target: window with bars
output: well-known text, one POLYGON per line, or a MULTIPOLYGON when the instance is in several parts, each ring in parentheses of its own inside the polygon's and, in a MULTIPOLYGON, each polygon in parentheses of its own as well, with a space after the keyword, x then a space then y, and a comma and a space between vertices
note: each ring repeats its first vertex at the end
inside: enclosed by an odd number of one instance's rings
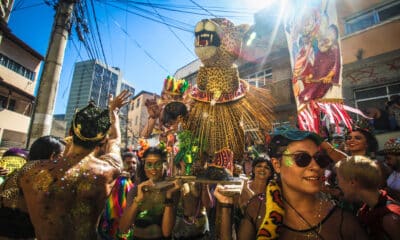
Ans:
POLYGON ((246 79, 249 84, 258 87, 264 87, 267 83, 267 81, 271 80, 272 76, 272 69, 270 68, 257 72, 253 73, 252 74, 247 76, 246 79))
POLYGON ((0 64, 15 72, 28 79, 32 81, 33 81, 35 77, 35 73, 32 71, 31 71, 20 64, 11 59, 4 55, 0 53, 0 64))
POLYGON ((379 6, 364 12, 354 17, 348 18, 345 22, 345 34, 347 35, 367 28, 380 23, 396 17, 400 16, 400 1, 392 1, 390 2, 379 6))
POLYGON ((354 94, 355 104, 357 108, 362 110, 368 108, 373 107, 381 109, 385 109, 385 104, 389 101, 391 96, 400 94, 400 84, 387 84, 389 85, 384 85, 382 86, 363 89, 358 89, 354 91, 354 94))

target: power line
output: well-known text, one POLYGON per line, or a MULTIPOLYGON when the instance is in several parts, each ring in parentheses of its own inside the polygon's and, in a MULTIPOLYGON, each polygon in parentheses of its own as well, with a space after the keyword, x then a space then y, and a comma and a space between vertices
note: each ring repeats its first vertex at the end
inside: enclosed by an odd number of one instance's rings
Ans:
POLYGON ((12 12, 14 12, 27 9, 36 7, 44 5, 46 5, 45 3, 41 3, 33 4, 28 6, 22 7, 23 3, 20 3, 24 1, 20 1, 19 4, 16 4, 11 11, 12 12))
MULTIPOLYGON (((251 15, 254 13, 250 9, 241 7, 242 8, 229 8, 229 10, 228 11, 226 7, 214 6, 207 6, 207 9, 211 10, 215 12, 235 13, 251 15)), ((198 9, 198 6, 194 7, 190 5, 180 5, 172 3, 163 4, 161 3, 153 3, 153 5, 157 8, 161 8, 166 9, 173 10, 173 8, 178 9, 190 9, 194 10, 198 9)), ((131 0, 116 0, 113 2, 121 2, 126 3, 126 2, 138 5, 143 5, 148 6, 148 3, 139 1, 131 0)), ((193 12, 189 12, 187 13, 191 13, 193 12)))
MULTIPOLYGON (((144 18, 158 23, 170 26, 186 32, 192 33, 192 30, 190 29, 186 29, 182 27, 177 26, 169 24, 170 23, 163 23, 162 21, 156 20, 156 19, 145 16, 138 13, 127 10, 127 12, 131 13, 133 14, 144 18)), ((125 11, 126 10, 118 6, 112 5, 106 2, 104 4, 108 5, 115 8, 119 9, 123 11, 125 11)))
POLYGON ((193 0, 190 0, 191 2, 203 10, 208 13, 212 16, 216 18, 217 18, 219 17, 215 15, 209 11, 205 8, 198 4, 193 0))
MULTIPOLYGON (((196 57, 193 53, 186 45, 181 39, 172 29, 170 26, 167 26, 170 31, 179 41, 193 57, 196 57)), ((153 7, 154 10, 159 17, 163 22, 165 22, 163 16, 161 16, 157 10, 153 7)), ((150 5, 152 6, 151 2, 148 0, 147 0, 150 5)))
POLYGON ((105 64, 107 67, 108 68, 107 60, 106 59, 104 50, 101 38, 97 20, 94 6, 93 0, 91 0, 91 3, 93 14, 94 19, 97 33, 100 44, 100 46, 103 56, 105 63, 105 64))
POLYGON ((171 72, 166 68, 160 63, 148 52, 139 44, 139 42, 132 37, 131 37, 129 33, 124 29, 113 19, 114 24, 125 34, 136 44, 138 48, 139 48, 152 60, 161 68, 168 74, 171 72))
MULTIPOLYGON (((111 41, 109 41, 109 46, 111 54, 111 60, 113 64, 114 62, 114 57, 113 50, 112 46, 111 41)), ((107 30, 109 38, 110 39, 111 39, 110 25, 108 20, 107 22, 106 20, 107 24, 107 30)), ((105 8, 106 18, 109 14, 107 8, 105 8)))
MULTIPOLYGON (((157 14, 154 13, 154 11, 151 11, 144 8, 139 7, 134 4, 131 4, 130 6, 135 9, 142 13, 147 14, 154 17, 158 17, 157 14)), ((176 20, 175 18, 171 18, 166 16, 163 16, 164 20, 166 20, 170 21, 169 24, 173 24, 173 23, 184 26, 187 26, 191 28, 193 27, 192 25, 182 21, 176 20)), ((145 7, 151 7, 153 10, 153 8, 150 4, 145 7)))

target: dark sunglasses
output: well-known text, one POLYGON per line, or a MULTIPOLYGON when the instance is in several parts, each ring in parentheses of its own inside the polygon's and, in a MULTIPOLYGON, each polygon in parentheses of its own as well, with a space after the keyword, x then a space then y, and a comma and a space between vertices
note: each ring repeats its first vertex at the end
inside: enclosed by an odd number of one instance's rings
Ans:
POLYGON ((316 162, 321 168, 325 168, 329 165, 330 161, 330 158, 326 155, 325 155, 320 152, 318 152, 313 156, 305 152, 298 152, 300 153, 286 154, 281 154, 284 156, 291 156, 292 158, 295 162, 298 167, 304 167, 308 166, 313 158, 314 158, 316 162))

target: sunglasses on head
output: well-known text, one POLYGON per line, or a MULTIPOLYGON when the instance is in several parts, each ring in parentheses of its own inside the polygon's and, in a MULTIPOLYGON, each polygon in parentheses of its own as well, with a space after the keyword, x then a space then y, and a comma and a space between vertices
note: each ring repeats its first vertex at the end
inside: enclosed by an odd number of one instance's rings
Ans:
POLYGON ((284 156, 290 156, 295 162, 298 167, 307 167, 310 163, 313 158, 314 158, 316 162, 321 168, 325 168, 329 165, 330 161, 329 157, 319 152, 318 152, 313 156, 305 152, 297 152, 299 153, 288 154, 281 154, 284 156))

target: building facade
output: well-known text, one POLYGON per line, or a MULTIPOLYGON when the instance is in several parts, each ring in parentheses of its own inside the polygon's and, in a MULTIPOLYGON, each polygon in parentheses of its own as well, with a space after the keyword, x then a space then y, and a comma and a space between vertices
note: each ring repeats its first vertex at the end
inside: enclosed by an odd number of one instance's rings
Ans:
POLYGON ((344 66, 343 73, 343 82, 344 96, 346 104, 351 105, 363 110, 370 107, 384 108, 386 102, 388 102, 391 96, 400 94, 400 1, 380 1, 376 0, 360 1, 339 0, 337 6, 339 17, 339 23, 343 61, 344 66))
MULTIPOLYGON (((132 121, 129 117, 129 110, 130 105, 129 104, 120 109, 120 118, 121 138, 122 146, 126 146, 124 147, 127 148, 132 144, 132 137, 129 137, 129 132, 128 128, 129 126, 129 122, 132 121)), ((135 94, 135 89, 131 84, 126 81, 122 81, 121 84, 120 91, 127 90, 134 96, 135 94)))
MULTIPOLYGON (((145 91, 142 91, 135 95, 132 99, 129 105, 128 120, 129 118, 128 135, 129 141, 131 141, 131 145, 128 146, 133 149, 139 149, 140 147, 138 143, 139 138, 140 134, 147 123, 149 117, 145 103, 147 99, 152 99, 156 98, 156 100, 160 99, 160 96, 154 93, 149 92, 145 91)), ((159 140, 156 136, 155 141, 159 140)), ((153 141, 150 138, 149 141, 153 141)))
MULTIPOLYGON (((362 110, 371 107, 383 108, 392 96, 400 94, 400 1, 388 0, 336 0, 339 29, 341 37, 341 50, 343 66, 343 96, 345 104, 362 110)), ((255 14, 252 30, 257 33, 251 47, 244 46, 245 55, 254 56, 251 61, 242 59, 237 61, 240 77, 248 81, 252 85, 269 89, 276 100, 276 105, 274 109, 276 121, 276 125, 289 123, 293 125, 297 124, 297 111, 291 83, 292 76, 289 52, 282 22, 278 22, 276 13, 280 3, 276 1, 275 5, 271 5, 255 14)), ((195 61, 176 71, 175 77, 185 78, 194 83, 197 72, 193 70, 199 64, 195 61)))
POLYGON ((119 68, 112 67, 108 67, 97 60, 87 60, 89 61, 77 62, 75 66, 72 82, 68 101, 65 119, 67 123, 67 130, 71 123, 71 121, 76 110, 85 106, 92 100, 94 101, 96 105, 102 108, 107 108, 109 94, 116 96, 120 89, 122 78, 122 74, 119 68))
POLYGON ((38 79, 38 75, 41 63, 45 58, 17 37, 13 35, 6 25, 1 24, 2 40, 0 46, 0 147, 25 147, 35 98, 34 92, 38 79))
POLYGON ((54 114, 53 116, 52 125, 51 129, 50 134, 57 137, 64 138, 66 134, 65 134, 67 130, 67 123, 65 120, 65 114, 54 114))

